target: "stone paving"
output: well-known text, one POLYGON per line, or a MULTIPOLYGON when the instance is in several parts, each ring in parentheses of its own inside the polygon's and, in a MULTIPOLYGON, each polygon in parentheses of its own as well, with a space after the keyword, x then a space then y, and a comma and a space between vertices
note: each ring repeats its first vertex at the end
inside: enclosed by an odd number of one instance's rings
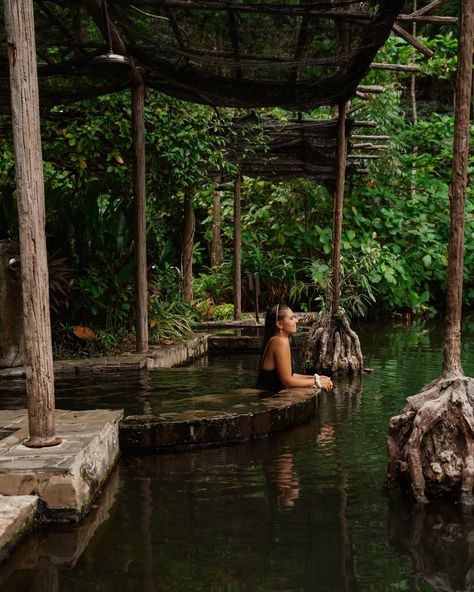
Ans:
POLYGON ((6 436, 0 442, 0 559, 8 553, 20 537, 33 527, 35 515, 39 504, 41 508, 41 520, 76 521, 86 514, 95 497, 100 492, 119 456, 119 423, 123 416, 123 410, 66 411, 56 410, 56 434, 62 441, 58 446, 41 448, 28 448, 22 444, 28 436, 28 419, 26 410, 0 411, 0 431, 6 436), (18 509, 18 513, 12 511, 12 505, 18 509))

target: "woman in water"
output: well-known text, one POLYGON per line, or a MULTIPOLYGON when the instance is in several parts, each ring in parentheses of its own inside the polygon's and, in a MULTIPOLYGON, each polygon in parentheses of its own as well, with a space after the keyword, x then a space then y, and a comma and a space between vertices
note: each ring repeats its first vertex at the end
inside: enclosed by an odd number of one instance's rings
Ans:
POLYGON ((292 310, 284 304, 278 304, 270 307, 266 313, 265 322, 265 329, 262 352, 260 359, 257 388, 268 391, 277 392, 286 388, 310 388, 316 386, 330 391, 333 386, 331 379, 327 376, 295 374, 293 370, 289 337, 297 331, 297 320, 292 310))

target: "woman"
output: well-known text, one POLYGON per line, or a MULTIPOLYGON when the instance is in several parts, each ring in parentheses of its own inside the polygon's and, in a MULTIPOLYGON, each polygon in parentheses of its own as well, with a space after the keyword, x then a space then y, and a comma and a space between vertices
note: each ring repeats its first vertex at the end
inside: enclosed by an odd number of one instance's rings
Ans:
POLYGON ((272 305, 266 313, 265 322, 265 329, 262 353, 260 358, 257 388, 269 391, 277 392, 286 388, 310 388, 316 386, 330 391, 333 386, 331 379, 327 376, 295 374, 293 370, 289 337, 297 331, 296 325, 298 321, 292 311, 287 305, 272 305))

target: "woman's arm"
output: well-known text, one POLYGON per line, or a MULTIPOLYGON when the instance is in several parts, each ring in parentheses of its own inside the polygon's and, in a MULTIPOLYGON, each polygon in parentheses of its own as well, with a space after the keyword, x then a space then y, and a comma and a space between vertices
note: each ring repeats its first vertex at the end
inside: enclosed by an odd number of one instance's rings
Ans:
POLYGON ((291 351, 289 341, 277 338, 273 340, 271 345, 272 349, 274 364, 280 381, 285 387, 302 388, 310 388, 314 386, 315 380, 313 376, 307 375, 292 374, 291 355, 291 351))
MULTIPOLYGON (((331 378, 327 376, 323 375, 319 375, 318 374, 321 387, 325 390, 332 390, 333 386, 333 384, 331 378)), ((294 374, 293 373, 293 377, 309 378, 308 377, 308 375, 294 374)), ((312 378, 313 380, 313 386, 315 383, 315 376, 314 374, 312 378)))

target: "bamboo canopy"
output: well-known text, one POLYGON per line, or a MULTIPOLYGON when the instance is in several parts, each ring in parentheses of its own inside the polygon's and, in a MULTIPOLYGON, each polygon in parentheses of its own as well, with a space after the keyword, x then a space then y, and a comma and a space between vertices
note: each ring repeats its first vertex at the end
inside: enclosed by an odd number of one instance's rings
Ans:
MULTIPOLYGON (((252 144, 250 150, 247 142, 239 141, 232 145, 230 150, 226 156, 229 161, 236 164, 244 176, 269 180, 275 182, 299 178, 311 179, 325 185, 330 192, 334 191, 337 173, 338 139, 337 135, 338 125, 337 119, 317 120, 292 119, 285 121, 272 116, 258 117, 255 113, 247 117, 236 120, 233 127, 237 130, 244 130, 244 136, 252 138, 252 129, 256 135, 261 134, 265 140, 264 145, 252 144)), ((345 122, 347 141, 349 145, 349 137, 357 122, 348 117, 345 122)), ((346 170, 347 174, 356 173, 356 167, 349 165, 346 170)))
MULTIPOLYGON (((105 5, 102 0, 33 0, 41 103, 45 107, 125 89, 136 83, 125 62, 105 63, 97 59, 110 43, 109 49, 130 59, 134 76, 138 74, 145 85, 182 99, 205 104, 236 107, 277 106, 304 111, 319 105, 336 104, 353 96, 360 79, 366 74, 375 55, 388 37, 403 4, 401 0, 364 1, 342 0, 327 2, 281 3, 258 0, 251 3, 191 0, 108 0, 105 5), (342 33, 348 42, 340 43, 342 33)), ((10 102, 7 51, 4 32, 0 29, 0 106, 7 110, 10 102)))

